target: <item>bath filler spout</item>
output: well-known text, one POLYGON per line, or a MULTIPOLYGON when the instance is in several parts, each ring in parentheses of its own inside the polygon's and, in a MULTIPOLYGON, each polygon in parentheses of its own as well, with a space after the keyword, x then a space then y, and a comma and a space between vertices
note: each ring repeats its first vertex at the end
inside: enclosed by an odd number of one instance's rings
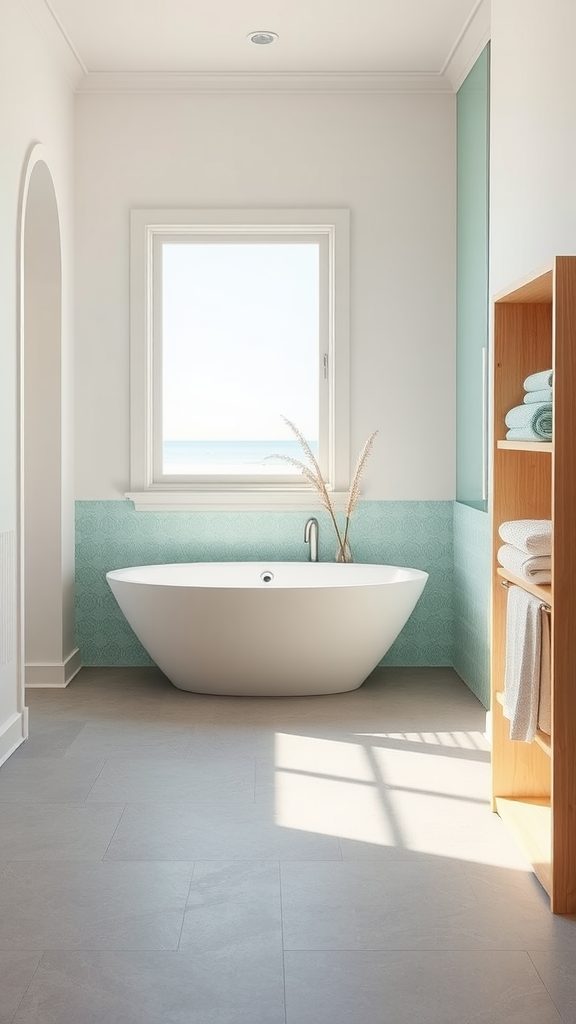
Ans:
POLYGON ((317 518, 311 517, 306 521, 304 532, 304 542, 310 545, 310 549, 309 554, 311 562, 318 562, 318 532, 319 530, 317 518))

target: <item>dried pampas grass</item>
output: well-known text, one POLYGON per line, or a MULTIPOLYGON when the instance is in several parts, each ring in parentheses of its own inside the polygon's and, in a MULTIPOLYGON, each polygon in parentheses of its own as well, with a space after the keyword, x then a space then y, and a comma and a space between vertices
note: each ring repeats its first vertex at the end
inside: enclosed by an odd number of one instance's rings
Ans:
POLYGON ((335 529, 338 544, 337 561, 352 561, 349 551, 349 529, 351 517, 357 505, 360 495, 360 480, 367 461, 372 451, 378 431, 374 431, 366 441, 359 456, 349 491, 345 512, 345 525, 343 534, 338 525, 332 499, 324 481, 318 462, 306 438, 295 424, 290 420, 283 416, 284 421, 298 441, 310 465, 297 459, 284 455, 274 455, 270 457, 290 464, 299 469, 306 479, 317 491, 323 506, 329 514, 335 529))

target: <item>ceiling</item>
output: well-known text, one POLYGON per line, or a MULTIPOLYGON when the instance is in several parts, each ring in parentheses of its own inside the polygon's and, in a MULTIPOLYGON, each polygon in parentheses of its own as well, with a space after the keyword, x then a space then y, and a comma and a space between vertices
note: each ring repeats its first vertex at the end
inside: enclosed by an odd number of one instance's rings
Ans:
POLYGON ((442 74, 482 0, 42 0, 84 74, 101 73, 379 73, 442 74), (258 30, 273 31, 280 37, 270 46, 255 45, 246 39, 248 33, 258 30))

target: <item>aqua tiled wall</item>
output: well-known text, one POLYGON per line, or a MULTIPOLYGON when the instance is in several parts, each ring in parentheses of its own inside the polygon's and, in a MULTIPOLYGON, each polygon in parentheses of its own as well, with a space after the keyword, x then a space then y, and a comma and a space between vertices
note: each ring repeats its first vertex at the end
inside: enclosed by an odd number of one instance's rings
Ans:
MULTIPOLYGON (((80 501, 76 503, 76 603, 77 641, 85 666, 138 666, 152 663, 127 624, 106 583, 105 573, 110 569, 142 564, 193 561, 305 560, 307 553, 303 541, 303 525, 310 514, 317 516, 320 526, 320 560, 333 560, 336 548, 333 530, 326 513, 311 506, 310 512, 218 513, 195 512, 137 513, 129 501, 80 501)), ((409 566, 426 570, 431 575, 423 594, 409 622, 385 658, 384 664, 399 666, 444 666, 453 664, 453 576, 453 502, 364 502, 358 504, 351 527, 351 544, 355 561, 409 566)))
POLYGON ((454 508, 454 668, 483 704, 488 708, 490 701, 489 672, 490 553, 490 519, 487 513, 456 502, 454 508))
POLYGON ((484 410, 486 378, 485 356, 488 344, 489 296, 488 283, 489 215, 489 135, 490 47, 488 43, 457 92, 457 420, 456 491, 459 502, 486 510, 484 453, 486 443, 484 410))

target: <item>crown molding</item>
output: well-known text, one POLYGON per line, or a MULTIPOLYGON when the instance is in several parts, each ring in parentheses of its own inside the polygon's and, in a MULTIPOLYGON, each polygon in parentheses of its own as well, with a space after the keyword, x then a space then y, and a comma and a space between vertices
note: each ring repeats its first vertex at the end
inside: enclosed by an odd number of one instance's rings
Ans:
POLYGON ((351 94, 412 93, 453 93, 453 87, 448 77, 442 73, 328 73, 320 72, 302 73, 250 72, 228 73, 199 72, 195 73, 161 72, 140 73, 124 72, 89 72, 76 85, 77 94, 196 93, 235 94, 240 93, 347 93, 351 94))
POLYGON ((457 92, 479 56, 489 41, 491 34, 491 0, 477 0, 476 5, 457 40, 452 48, 440 73, 448 79, 454 92, 457 92))
POLYGON ((87 69, 48 0, 21 0, 22 5, 28 14, 32 22, 54 56, 72 89, 76 89, 78 84, 87 73, 87 69))
POLYGON ((245 93, 336 93, 355 94, 418 93, 448 93, 457 91, 490 38, 490 0, 479 0, 439 72, 96 72, 89 72, 49 0, 20 0, 32 22, 53 53, 71 87, 79 94, 216 93, 224 94, 245 93))

